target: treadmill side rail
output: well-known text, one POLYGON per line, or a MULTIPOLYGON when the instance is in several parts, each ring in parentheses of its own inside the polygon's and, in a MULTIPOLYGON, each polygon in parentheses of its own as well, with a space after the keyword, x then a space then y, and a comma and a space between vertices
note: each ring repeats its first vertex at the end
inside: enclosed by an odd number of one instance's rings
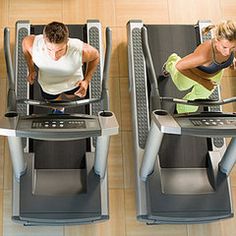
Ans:
POLYGON ((136 189, 136 202, 137 216, 143 215, 147 215, 147 203, 146 184, 140 177, 140 171, 142 163, 145 145, 150 127, 150 116, 148 108, 149 107, 148 98, 148 92, 146 86, 147 81, 146 68, 144 57, 142 53, 142 49, 141 30, 143 26, 142 20, 135 20, 131 19, 127 24, 128 51, 129 77, 129 90, 131 99, 132 119, 133 141, 135 161, 136 189))
MULTIPOLYGON (((26 83, 27 73, 28 70, 27 65, 25 62, 24 54, 22 52, 22 42, 25 36, 30 35, 30 21, 26 20, 20 20, 16 22, 16 26, 15 37, 16 38, 15 49, 14 62, 15 80, 17 99, 23 98, 28 100, 30 95, 29 86, 30 88, 29 83, 26 83)), ((20 114, 25 114, 23 115, 29 114, 29 105, 23 104, 19 104, 18 102, 17 107, 17 112, 20 114)))

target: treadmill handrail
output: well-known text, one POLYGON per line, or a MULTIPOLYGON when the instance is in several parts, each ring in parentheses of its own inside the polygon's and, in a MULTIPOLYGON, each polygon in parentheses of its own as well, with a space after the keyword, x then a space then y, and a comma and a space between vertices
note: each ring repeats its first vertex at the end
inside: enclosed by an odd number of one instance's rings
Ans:
POLYGON ((226 104, 236 102, 236 97, 234 97, 223 99, 218 100, 212 99, 204 99, 188 100, 182 99, 171 97, 161 97, 160 99, 163 101, 175 103, 186 104, 190 105, 207 106, 217 106, 226 104))
POLYGON ((14 73, 11 55, 10 48, 10 31, 8 27, 4 28, 4 52, 6 65, 8 82, 8 88, 7 107, 7 111, 5 115, 8 117, 16 116, 17 115, 16 106, 16 102, 15 83, 14 73))
POLYGON ((110 27, 106 27, 106 48, 104 62, 103 74, 102 87, 101 97, 103 110, 109 110, 109 98, 108 87, 108 83, 110 67, 111 56, 112 48, 112 32, 110 27))
POLYGON ((44 101, 40 100, 26 99, 18 99, 17 102, 19 103, 31 105, 41 107, 74 107, 78 106, 85 105, 98 102, 102 99, 100 98, 92 98, 90 99, 86 99, 71 101, 44 101))
POLYGON ((67 101, 56 101, 58 102, 50 101, 52 102, 46 101, 42 101, 30 99, 16 99, 15 86, 15 80, 13 66, 10 49, 10 31, 7 26, 4 30, 4 40, 5 58, 6 62, 8 79, 9 83, 9 88, 8 92, 11 96, 8 95, 8 104, 10 105, 5 115, 6 117, 13 116, 17 116, 16 106, 16 102, 31 105, 43 107, 72 107, 85 105, 102 101, 104 106, 102 106, 103 110, 109 110, 108 103, 109 103, 108 88, 107 82, 109 78, 109 72, 111 56, 112 42, 112 33, 110 27, 106 27, 106 47, 104 63, 102 83, 102 87, 101 96, 98 98, 85 99, 81 100, 67 101))
POLYGON ((150 97, 151 103, 151 110, 160 109, 161 109, 161 103, 158 85, 155 71, 149 45, 148 40, 148 36, 147 29, 144 25, 141 30, 142 40, 142 46, 143 52, 148 70, 149 74, 148 78, 150 82, 151 86, 151 99, 150 97))

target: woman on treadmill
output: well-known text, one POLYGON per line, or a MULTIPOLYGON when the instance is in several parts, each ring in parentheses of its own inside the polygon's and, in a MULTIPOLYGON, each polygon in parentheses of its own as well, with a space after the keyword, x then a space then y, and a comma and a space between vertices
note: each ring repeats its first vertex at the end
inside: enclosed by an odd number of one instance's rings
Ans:
MULTIPOLYGON (((60 22, 52 22, 45 26, 42 35, 30 35, 25 37, 22 42, 23 52, 25 56, 29 72, 27 79, 30 84, 33 84, 36 78, 35 65, 38 67, 38 81, 41 89, 42 97, 47 100, 60 100, 63 93, 67 98, 71 99, 77 96, 82 98, 86 96, 88 86, 96 69, 99 62, 99 52, 93 47, 75 38, 69 38, 69 31, 66 25, 60 22), (83 75, 82 64, 87 63, 85 75, 83 75)), ((56 110, 55 108, 54 113, 63 113, 64 110, 56 110)))
MULTIPOLYGON (((211 32, 213 36, 211 40, 207 40, 198 46, 193 53, 181 58, 175 53, 170 55, 163 67, 162 76, 167 77, 170 75, 175 85, 180 91, 192 89, 183 99, 190 100, 208 98, 212 93, 216 85, 219 84, 223 73, 223 69, 231 66, 235 68, 236 66, 235 58, 236 42, 236 23, 232 21, 224 21, 217 25, 211 25, 205 28, 203 34, 211 32)), ((197 111, 198 107, 189 105, 177 104, 177 113, 193 112, 197 111)))

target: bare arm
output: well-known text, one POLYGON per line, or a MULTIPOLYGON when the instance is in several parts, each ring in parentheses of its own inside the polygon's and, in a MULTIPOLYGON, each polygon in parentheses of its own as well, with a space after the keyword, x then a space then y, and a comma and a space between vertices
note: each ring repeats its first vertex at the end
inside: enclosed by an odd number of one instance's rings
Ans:
POLYGON ((203 65, 212 61, 211 42, 212 41, 207 41, 202 44, 201 44, 195 49, 193 53, 191 53, 184 57, 176 64, 176 68, 181 72, 185 70, 196 68, 198 66, 203 65))
POLYGON ((82 59, 83 63, 87 63, 86 73, 85 74, 85 78, 83 78, 89 82, 91 81, 93 73, 95 72, 99 63, 99 52, 93 47, 88 44, 84 43, 83 46, 83 52, 82 59))
POLYGON ((211 90, 217 85, 216 82, 210 79, 201 77, 196 71, 198 69, 194 68, 193 69, 185 70, 180 73, 184 74, 187 77, 195 81, 200 84, 207 89, 211 91, 211 90))
POLYGON ((176 68, 183 74, 187 77, 197 82, 202 85, 209 90, 212 90, 216 84, 215 82, 210 79, 200 75, 202 74, 200 73, 196 73, 198 72, 196 67, 209 63, 212 61, 211 54, 211 43, 212 42, 208 41, 198 46, 194 52, 181 59, 176 65, 176 68))
POLYGON ((86 94, 88 86, 91 80, 93 75, 96 70, 99 63, 99 54, 98 50, 88 44, 84 43, 83 42, 83 46, 82 61, 83 63, 87 63, 86 71, 85 73, 84 80, 79 82, 77 85, 80 86, 80 89, 74 94, 80 97, 84 97, 86 94))
POLYGON ((34 84, 35 74, 34 64, 32 58, 32 48, 35 36, 33 35, 29 35, 24 38, 22 42, 22 47, 23 53, 25 57, 28 68, 29 73, 27 79, 30 84, 34 84))

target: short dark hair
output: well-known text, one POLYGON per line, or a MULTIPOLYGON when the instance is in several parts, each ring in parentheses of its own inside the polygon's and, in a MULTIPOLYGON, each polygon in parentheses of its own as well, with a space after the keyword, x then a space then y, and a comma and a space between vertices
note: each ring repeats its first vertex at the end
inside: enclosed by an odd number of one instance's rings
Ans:
POLYGON ((56 43, 56 44, 60 43, 67 42, 69 35, 69 31, 66 25, 60 22, 52 21, 54 22, 52 22, 48 24, 44 27, 43 33, 47 40, 51 43, 56 43))

